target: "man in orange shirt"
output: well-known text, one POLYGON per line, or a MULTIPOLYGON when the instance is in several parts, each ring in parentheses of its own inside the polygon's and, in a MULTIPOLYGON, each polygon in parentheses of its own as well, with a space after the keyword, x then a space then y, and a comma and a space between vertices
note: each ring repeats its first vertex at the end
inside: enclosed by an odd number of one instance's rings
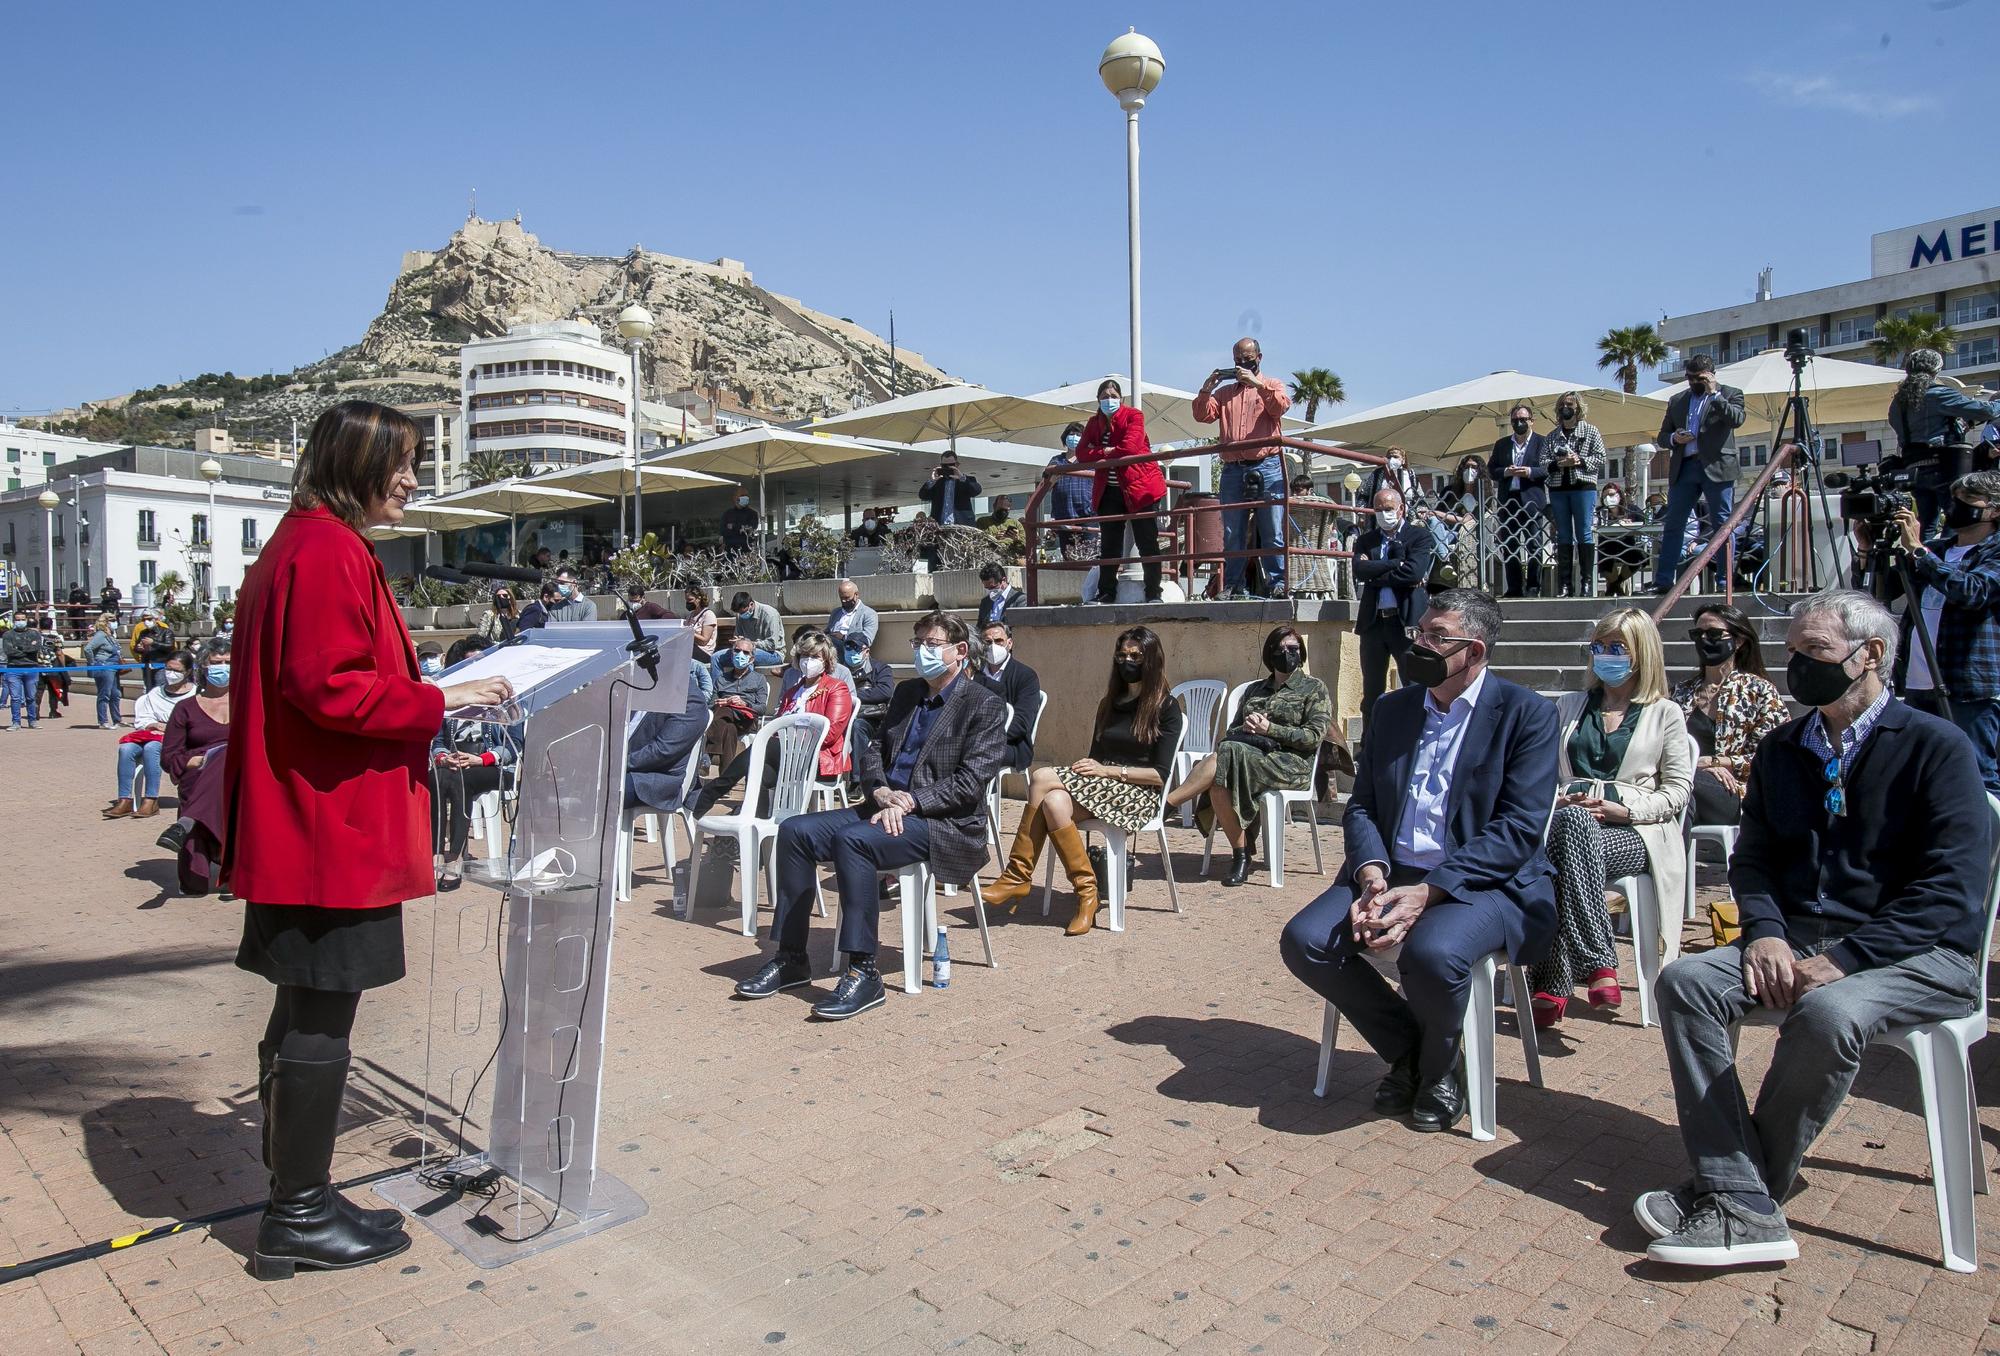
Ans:
MULTIPOLYGON (((1234 367, 1213 371, 1193 399, 1193 415, 1198 422, 1218 424, 1223 444, 1280 436, 1282 416, 1291 403, 1282 381, 1261 376, 1261 345, 1253 338, 1237 340, 1232 355, 1234 367)), ((1276 552, 1262 558, 1269 598, 1287 597, 1282 517, 1285 477, 1282 449, 1272 447, 1224 451, 1219 493, 1223 505, 1266 501, 1256 512, 1261 546, 1276 552)), ((1223 509, 1224 551, 1244 550, 1252 509, 1241 507, 1223 509)), ((1248 557, 1228 557, 1225 566, 1225 597, 1244 598, 1248 557)))

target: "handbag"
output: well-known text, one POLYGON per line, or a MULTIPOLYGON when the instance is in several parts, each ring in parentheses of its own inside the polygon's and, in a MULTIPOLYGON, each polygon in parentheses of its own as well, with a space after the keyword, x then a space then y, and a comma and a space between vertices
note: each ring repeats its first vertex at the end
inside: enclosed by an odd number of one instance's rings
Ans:
POLYGON ((1275 752, 1281 747, 1276 740, 1266 735, 1257 734, 1246 730, 1233 730, 1226 735, 1223 742, 1233 742, 1246 745, 1266 753, 1275 752))

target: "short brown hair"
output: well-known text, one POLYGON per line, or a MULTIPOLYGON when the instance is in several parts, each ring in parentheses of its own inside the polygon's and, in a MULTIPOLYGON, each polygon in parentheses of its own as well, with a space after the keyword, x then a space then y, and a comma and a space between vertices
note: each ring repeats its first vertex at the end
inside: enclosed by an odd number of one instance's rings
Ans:
POLYGON ((364 527, 368 504, 383 494, 399 470, 412 458, 423 437, 417 422, 393 408, 367 401, 344 401, 323 412, 313 426, 297 464, 293 481, 293 505, 304 509, 323 508, 358 531, 364 527))
POLYGON ((935 610, 917 619, 912 634, 920 636, 935 628, 945 631, 947 645, 967 644, 969 640, 969 631, 964 621, 956 615, 939 610, 935 610))

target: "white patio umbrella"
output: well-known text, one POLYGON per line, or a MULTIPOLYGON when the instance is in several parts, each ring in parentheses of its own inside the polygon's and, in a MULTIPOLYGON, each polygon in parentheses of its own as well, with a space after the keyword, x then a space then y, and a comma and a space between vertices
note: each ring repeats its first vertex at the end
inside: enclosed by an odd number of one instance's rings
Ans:
POLYGON ((960 436, 999 439, 1035 430, 1059 430, 1077 417, 1074 409, 1035 398, 1015 396, 974 386, 947 386, 912 394, 813 422, 813 430, 906 443, 944 439, 953 447, 960 436))
POLYGON ((680 472, 698 472, 727 482, 755 476, 758 484, 759 536, 766 532, 766 478, 773 473, 827 466, 843 462, 895 456, 910 450, 876 446, 849 438, 820 433, 819 427, 793 429, 764 425, 709 439, 647 459, 642 465, 680 472))
POLYGON ((1528 402, 1543 429, 1553 425, 1555 397, 1572 390, 1581 394, 1589 406, 1587 420, 1598 428, 1608 446, 1620 446, 1657 433, 1664 405, 1649 396, 1633 396, 1584 383, 1532 375, 1507 370, 1346 415, 1308 430, 1306 438, 1328 437, 1361 447, 1401 446, 1412 459, 1441 467, 1466 452, 1488 450, 1507 430, 1507 413, 1516 403, 1528 402))
POLYGON ((510 557, 517 548, 518 514, 556 513, 609 501, 602 496, 546 483, 551 477, 514 477, 428 501, 431 506, 465 507, 504 513, 510 520, 510 557))
MULTIPOLYGON (((594 462, 537 477, 536 484, 599 494, 622 500, 637 488, 645 492, 655 492, 716 487, 728 483, 720 477, 678 467, 664 466, 656 462, 642 462, 637 469, 621 458, 594 462)), ((639 515, 634 514, 634 522, 639 522, 639 515)))
MULTIPOLYGON (((1901 369, 1817 356, 1808 359, 1802 381, 1814 426, 1885 420, 1891 396, 1904 375, 1901 369)), ((1783 414, 1791 389, 1792 371, 1781 349, 1771 349, 1742 361, 1716 368, 1716 381, 1744 392, 1747 428, 1774 431, 1783 414)), ((1647 393, 1649 397, 1663 402, 1686 387, 1678 384, 1647 393)))
POLYGON ((444 503, 432 499, 409 505, 404 512, 404 522, 421 530, 442 532, 459 530, 488 522, 497 521, 506 515, 494 511, 444 503))
MULTIPOLYGON (((1148 437, 1155 446, 1188 441, 1214 439, 1217 435, 1217 425, 1197 422, 1193 417, 1192 403, 1196 392, 1146 382, 1140 407, 1145 417, 1148 437)), ((1130 392, 1130 381, 1120 374, 1110 373, 1094 380, 1071 384, 1034 394, 1029 399, 1067 407, 1075 411, 1071 418, 1084 419, 1095 410, 1098 387, 1104 379, 1117 380, 1124 391, 1130 392)), ((1306 427, 1306 420, 1287 414, 1282 421, 1288 432, 1306 427)))

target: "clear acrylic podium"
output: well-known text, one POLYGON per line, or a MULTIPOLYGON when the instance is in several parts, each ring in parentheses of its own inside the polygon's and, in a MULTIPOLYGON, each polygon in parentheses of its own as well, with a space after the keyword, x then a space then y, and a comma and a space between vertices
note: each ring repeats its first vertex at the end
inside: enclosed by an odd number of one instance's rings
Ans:
POLYGON ((495 1267, 645 1214, 644 1200, 598 1167, 598 1124, 629 715, 684 709, 693 637, 678 622, 641 624, 659 649, 657 681, 635 662, 628 624, 556 625, 532 630, 515 642, 448 670, 439 680, 447 685, 482 672, 505 671, 517 694, 504 708, 451 712, 446 719, 494 724, 517 755, 498 810, 506 825, 506 852, 468 862, 462 889, 431 901, 427 1043, 422 1102, 411 1126, 421 1145, 417 1169, 375 1188, 482 1267, 495 1267))

